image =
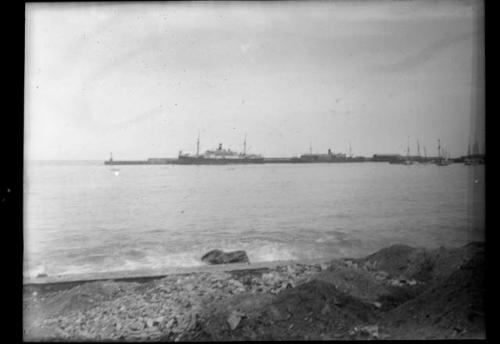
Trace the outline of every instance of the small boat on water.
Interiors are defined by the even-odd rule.
[[[447,166],[453,163],[451,162],[453,161],[443,158],[438,160],[437,160],[435,164],[438,166]]]
[[[441,147],[440,141],[438,138],[438,158],[435,162],[436,165],[439,166],[447,166],[453,163],[452,162],[452,161],[449,157],[447,152],[443,152],[443,151]]]
[[[465,159],[464,164],[469,166],[478,165],[479,165],[480,162],[478,160],[472,159]]]
[[[476,141],[473,146],[473,148],[472,153],[470,147],[470,143],[468,149],[467,154],[463,159],[464,164],[470,166],[481,165],[485,164],[485,155],[480,153],[479,148],[478,142]]]
[[[413,163],[413,161],[406,159],[398,159],[390,161],[390,164],[394,164],[407,165],[412,165]]]
[[[390,164],[411,165],[415,162],[414,161],[410,159],[410,153],[409,142],[409,138],[408,136],[408,141],[407,150],[406,159],[401,158],[390,161]]]

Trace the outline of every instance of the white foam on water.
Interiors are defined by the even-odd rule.
[[[284,244],[276,243],[268,243],[268,244],[249,247],[247,253],[251,262],[263,262],[267,261],[290,260],[302,258],[297,255],[294,248]]]
[[[163,256],[149,256],[145,258],[145,267],[153,269],[158,269],[174,267],[187,267],[200,266],[205,264],[194,254],[192,253],[178,253],[180,254],[175,254]]]
[[[32,277],[32,278],[45,273],[46,275],[46,271],[42,264],[28,270],[24,272],[24,275],[28,277]]]

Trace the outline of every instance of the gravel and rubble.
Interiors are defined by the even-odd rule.
[[[251,264],[247,270],[191,273],[172,275],[144,282],[103,281],[83,283],[65,290],[45,291],[24,287],[24,339],[30,341],[208,341],[251,340],[313,340],[390,339],[431,337],[435,339],[454,338],[485,338],[484,324],[482,271],[484,263],[484,246],[478,242],[458,248],[423,249],[400,245],[388,247],[362,259],[340,259],[319,264],[285,263],[276,267],[253,269]]]

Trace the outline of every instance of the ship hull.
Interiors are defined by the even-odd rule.
[[[216,165],[239,164],[260,164],[264,163],[264,158],[238,158],[234,159],[216,158],[192,157],[181,157],[174,163],[185,165]]]

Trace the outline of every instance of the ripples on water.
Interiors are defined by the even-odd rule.
[[[210,249],[218,248],[224,250],[245,249],[253,262],[291,259],[351,257],[364,255],[391,244],[400,243],[433,247],[441,245],[456,246],[483,238],[484,180],[484,166],[468,166],[458,164],[442,167],[431,165],[414,166],[392,165],[384,163],[293,164],[227,166],[186,166],[164,165],[142,166],[119,166],[119,172],[99,162],[71,163],[26,163],[25,194],[25,275],[37,275],[45,266],[49,275],[201,265],[200,256]]]

